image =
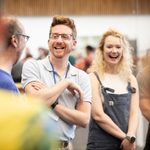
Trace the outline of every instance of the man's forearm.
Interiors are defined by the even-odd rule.
[[[83,102],[85,103],[84,105],[85,109],[82,111],[77,110],[75,109],[71,109],[59,104],[58,104],[56,108],[55,106],[55,111],[60,118],[65,121],[69,123],[78,125],[84,127],[86,127],[89,122],[90,118],[90,116],[91,104],[87,102]]]

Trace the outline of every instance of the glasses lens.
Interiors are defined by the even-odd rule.
[[[29,36],[24,36],[26,43],[29,39]]]
[[[23,37],[24,37],[26,43],[28,41],[30,37],[26,35],[18,33],[18,34],[15,35],[19,35]]]
[[[50,37],[55,40],[57,40],[59,37],[60,36],[62,40],[70,40],[72,35],[70,34],[64,34],[52,33]]]

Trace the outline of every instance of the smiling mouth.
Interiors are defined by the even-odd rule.
[[[120,55],[114,56],[109,55],[110,58],[113,59],[117,59],[119,56]]]
[[[53,47],[57,50],[63,50],[65,48],[63,47]]]

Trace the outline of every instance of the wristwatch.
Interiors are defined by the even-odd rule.
[[[58,101],[58,97],[55,102],[51,105],[51,108],[54,109],[55,108],[58,103],[59,105]]]
[[[133,136],[129,137],[131,136],[126,136],[125,139],[127,139],[129,142],[133,144],[135,142],[136,138]]]

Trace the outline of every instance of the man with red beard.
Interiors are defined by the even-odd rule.
[[[69,56],[71,52],[76,46],[76,38],[77,34],[75,25],[73,20],[67,17],[61,16],[54,16],[50,29],[48,43],[50,51],[50,55],[42,60],[30,60],[25,63],[23,67],[22,79],[22,83],[26,93],[38,96],[42,98],[52,110],[49,112],[49,116],[54,120],[59,129],[60,149],[68,150],[70,140],[74,139],[76,125],[83,126],[81,127],[86,127],[89,122],[90,118],[91,102],[91,92],[90,81],[88,75],[83,71],[76,68],[69,63]]]

